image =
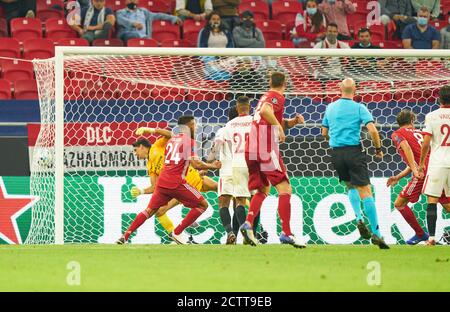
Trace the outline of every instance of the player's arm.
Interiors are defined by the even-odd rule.
[[[284,142],[285,140],[285,136],[283,127],[280,124],[275,116],[272,105],[270,103],[266,102],[262,105],[260,112],[261,117],[269,123],[270,125],[278,127],[279,131],[279,138],[280,142]]]
[[[329,129],[325,127],[322,127],[322,136],[326,139],[324,140],[329,141]]]
[[[430,148],[430,145],[432,137],[430,134],[424,133],[423,140],[421,148],[421,153],[420,162],[418,170],[418,176],[416,177],[422,178],[424,177],[425,161],[429,152]]]
[[[413,152],[410,146],[406,140],[403,140],[400,144],[400,146],[399,146],[403,151],[405,155],[407,162],[407,164],[416,177],[417,174],[417,171],[418,169],[416,164],[414,158]]]
[[[394,176],[389,178],[386,184],[387,186],[391,186],[391,187],[397,184],[398,182],[398,181],[407,176],[411,173],[411,168],[409,167],[407,167],[397,175]]]
[[[375,156],[379,158],[381,158],[383,157],[383,153],[381,147],[381,141],[378,130],[376,128],[374,123],[372,122],[370,122],[366,124],[366,128],[367,128],[372,140],[376,152]]]
[[[172,132],[168,130],[159,128],[139,127],[136,131],[136,135],[141,136],[139,135],[150,134],[156,134],[164,137],[168,139],[170,139],[172,136]]]
[[[294,127],[298,124],[303,124],[304,122],[304,117],[300,114],[296,114],[296,117],[288,119],[283,119],[283,126],[284,130]]]
[[[206,163],[199,159],[195,157],[194,157],[190,159],[190,164],[194,169],[199,170],[219,169],[221,168],[221,162],[217,160],[211,163]]]
[[[213,161],[217,159],[217,156],[219,152],[219,148],[221,143],[223,143],[222,141],[216,140],[215,140],[211,149],[210,152],[207,157],[207,161],[208,163],[212,163]]]
[[[157,179],[158,176],[155,174],[150,174],[150,178],[151,184],[149,187],[143,189],[139,189],[139,188],[135,186],[131,188],[131,196],[134,198],[140,195],[147,194],[151,194],[154,192]]]

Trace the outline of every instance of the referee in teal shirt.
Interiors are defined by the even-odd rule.
[[[380,233],[375,203],[372,193],[366,156],[360,141],[361,125],[366,126],[370,134],[375,147],[376,152],[375,157],[381,159],[383,156],[379,134],[374,124],[373,116],[364,105],[353,101],[356,91],[356,86],[353,79],[347,78],[341,82],[341,89],[342,95],[341,99],[329,104],[326,110],[322,124],[322,134],[324,138],[328,140],[331,148],[331,157],[332,163],[339,176],[339,180],[344,182],[348,189],[348,196],[352,207],[356,216],[358,229],[362,237],[366,239],[371,238],[373,244],[377,245],[382,249],[389,249],[389,247],[384,241]],[[364,223],[361,211],[361,201],[370,223],[372,234],[368,229]]]

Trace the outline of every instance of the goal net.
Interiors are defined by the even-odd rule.
[[[135,130],[141,126],[173,128],[179,115],[190,114],[196,117],[198,125],[196,139],[199,156],[206,158],[215,134],[228,121],[227,112],[240,94],[251,98],[252,110],[261,95],[268,90],[268,72],[281,71],[288,75],[285,117],[303,114],[307,124],[290,129],[281,148],[293,188],[291,225],[295,235],[302,236],[309,244],[366,244],[370,242],[361,239],[356,227],[355,217],[344,188],[335,175],[328,156],[329,146],[320,135],[321,123],[327,104],[339,98],[339,82],[345,77],[352,77],[357,83],[357,98],[372,112],[381,135],[386,154],[382,161],[375,161],[369,136],[363,132],[362,141],[368,152],[369,165],[381,232],[387,243],[402,243],[414,233],[393,206],[394,200],[409,179],[404,179],[392,189],[386,186],[386,179],[406,168],[389,138],[396,127],[396,115],[403,109],[409,109],[417,114],[417,127],[421,127],[427,113],[438,108],[438,89],[450,81],[450,51],[384,50],[380,51],[276,49],[206,49],[88,48],[58,47],[56,59],[34,61],[40,99],[41,119],[40,132],[33,150],[31,184],[32,195],[40,196],[32,211],[32,225],[26,243],[113,243],[129,225],[137,213],[145,209],[151,194],[132,198],[130,192],[131,186],[148,187],[150,182],[144,161],[136,159],[131,144],[137,140]],[[224,243],[226,236],[219,217],[217,194],[210,192],[205,195],[211,206],[196,224],[186,230],[200,243]],[[277,243],[281,228],[277,216],[277,196],[268,196],[263,205],[259,230],[268,233],[268,243]],[[130,239],[131,243],[169,243],[170,239],[156,219],[151,218]],[[437,228],[437,237],[450,225],[450,218],[440,207]],[[412,206],[421,224],[425,226],[425,197]],[[167,213],[176,225],[189,210],[179,206]],[[209,177],[217,178],[217,172],[208,172]],[[149,136],[151,142],[158,138]]]

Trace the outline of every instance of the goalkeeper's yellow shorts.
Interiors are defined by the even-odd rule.
[[[201,191],[203,186],[203,180],[198,171],[190,167],[186,176],[186,182],[193,187],[199,191]]]

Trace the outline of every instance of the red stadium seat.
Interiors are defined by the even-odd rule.
[[[196,21],[192,19],[188,19],[184,21],[183,26],[183,39],[186,39],[186,36],[190,34],[195,33],[197,36],[199,32],[206,24],[206,21]]]
[[[193,47],[192,44],[188,41],[183,39],[177,40],[172,40],[168,39],[170,40],[165,40],[161,42],[161,47]]]
[[[0,18],[0,37],[8,37],[8,29],[7,22],[5,18]]]
[[[1,46],[0,53],[0,57],[19,58],[21,58],[20,45],[19,41],[17,39],[13,38],[0,38],[0,48]]]
[[[354,5],[356,8],[356,12],[359,13],[365,13],[367,15],[369,12],[369,8],[368,10],[367,5],[368,1],[364,0],[360,1],[352,1]]]
[[[403,47],[402,42],[400,41],[382,41],[378,42],[374,41],[373,44],[376,45],[377,45],[384,49],[402,49]]]
[[[183,38],[185,38],[182,40],[185,40],[189,42],[191,46],[196,47],[198,44],[198,39],[199,33],[197,32],[189,32],[191,33],[184,34]]]
[[[9,80],[1,79],[0,80],[0,100],[6,100],[11,99],[11,93],[12,85],[10,81]]]
[[[30,61],[12,60],[1,60],[2,67],[3,79],[6,79],[12,82],[14,82],[17,80],[30,79],[34,79],[34,72],[32,63]]]
[[[295,46],[291,41],[285,40],[269,40],[267,41],[266,42],[266,48],[295,48]]]
[[[365,103],[376,102],[380,102],[382,101],[387,102],[392,100],[393,96],[391,91],[393,87],[390,82],[382,81],[364,81],[359,83],[358,90],[358,95],[361,101]]]
[[[126,3],[125,5],[126,0],[112,0],[107,2],[107,7],[111,8],[114,12],[115,11],[127,8],[126,7]]]
[[[36,8],[37,16],[40,20],[45,21],[51,18],[64,18],[64,4],[62,0],[38,0],[36,3]]]
[[[248,10],[252,12],[254,16],[254,20],[256,21],[261,20],[268,20],[270,16],[269,11],[269,6],[265,1],[261,0],[254,0],[249,2],[241,3],[239,6],[239,12],[241,13]]]
[[[299,2],[295,2],[283,0],[272,3],[272,19],[280,21],[282,24],[286,24],[293,23],[298,13],[302,13],[303,15],[303,10],[302,6]]]
[[[140,6],[147,9],[152,12],[158,12],[171,14],[171,8],[168,2],[159,0],[142,0],[138,2]]]
[[[42,38],[42,32],[41,21],[36,18],[15,18],[11,20],[11,35],[15,38],[22,42],[27,39],[34,38]]]
[[[81,38],[61,38],[63,39],[59,39],[56,44],[58,46],[89,46],[89,42],[85,39]]]
[[[45,59],[50,58],[54,56],[54,44],[52,40],[48,39],[36,38],[38,39],[29,39],[24,41],[23,45],[24,51],[23,56],[24,54],[24,59]]]
[[[17,80],[14,85],[14,91],[15,99],[21,100],[32,99],[38,99],[39,97],[38,95],[37,84],[36,80]]]
[[[161,42],[165,40],[170,40],[168,39],[176,40],[180,39],[180,29],[179,25],[175,24],[173,24],[169,21],[159,20],[155,21],[153,21],[152,26],[153,31],[152,36],[152,38],[159,42]]]
[[[119,39],[115,38],[110,38],[112,39],[97,39],[93,41],[92,46],[105,46],[120,47],[124,46],[123,41]]]
[[[70,27],[65,19],[53,18],[47,20],[45,24],[46,32],[46,38],[50,38],[54,41],[58,41],[58,39],[65,38],[77,38],[78,36],[76,32],[72,29]]]
[[[0,18],[1,18],[5,17],[5,13],[4,10],[2,6],[0,6]]]
[[[158,47],[158,43],[156,40],[149,38],[133,38],[128,40],[127,45],[129,47]]]
[[[442,20],[430,21],[430,25],[434,27],[438,30],[440,30],[445,27],[449,24],[448,21],[448,19],[444,19],[446,20]]]
[[[373,41],[380,41],[385,40],[385,33],[386,29],[384,25],[371,25],[370,28],[371,34],[372,32],[372,36],[371,36]]]
[[[266,21],[259,21],[255,22],[257,28],[259,28],[263,33],[265,41],[270,40],[281,40],[283,39],[282,32],[282,27],[280,22],[272,20],[268,20]]]

